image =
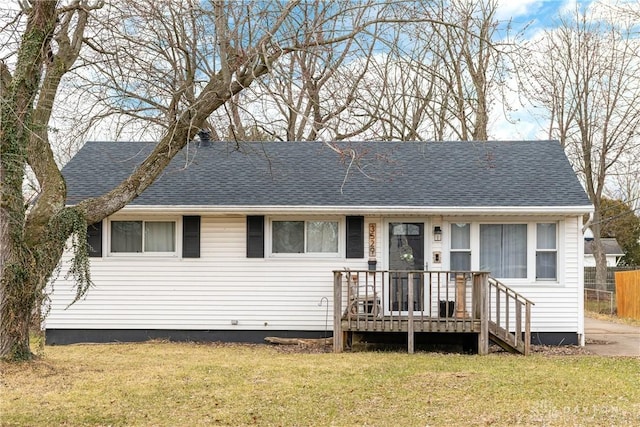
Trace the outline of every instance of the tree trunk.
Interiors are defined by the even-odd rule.
[[[46,286],[62,255],[68,238],[75,232],[78,239],[86,240],[86,235],[82,234],[82,229],[86,230],[86,223],[79,212],[72,208],[65,208],[59,212],[52,213],[46,229],[41,235],[38,243],[26,245],[23,240],[20,245],[15,246],[10,238],[7,243],[12,249],[2,272],[0,292],[2,299],[0,306],[0,358],[12,360],[23,360],[31,358],[29,334],[34,316],[38,314],[44,299]],[[22,236],[30,235],[29,226],[25,226]],[[80,250],[80,262],[84,261],[82,256],[86,256],[86,251]],[[78,252],[72,261],[76,270]],[[76,291],[81,295],[87,288],[81,288]],[[31,228],[40,227],[32,224]]]
[[[255,45],[240,49],[246,39],[228,28],[232,13],[223,2],[213,2],[212,15],[215,20],[215,71],[206,66],[203,73],[192,70],[185,76],[168,77],[167,92],[174,94],[168,110],[154,99],[149,98],[149,105],[157,105],[158,111],[167,113],[166,132],[153,151],[130,176],[102,196],[81,201],[72,208],[65,207],[65,184],[55,162],[47,136],[50,116],[60,79],[74,64],[81,47],[88,10],[101,7],[103,2],[59,2],[49,0],[30,0],[21,17],[26,17],[26,25],[19,26],[22,37],[17,46],[13,76],[0,60],[1,107],[0,112],[0,323],[0,358],[21,359],[31,357],[29,346],[29,328],[32,315],[41,304],[44,289],[61,256],[66,240],[73,234],[75,254],[70,270],[76,279],[76,298],[81,297],[90,283],[86,250],[86,225],[101,220],[122,208],[152,184],[176,153],[180,151],[215,111],[262,76],[272,71],[274,62],[284,55],[310,47],[340,43],[369,27],[368,23],[356,25],[351,33],[322,40],[304,31],[282,47],[278,35],[289,37],[289,17],[297,22],[300,16],[295,10],[301,2],[289,2],[281,8],[268,7],[264,10],[279,16],[265,31],[258,30]],[[115,69],[105,86],[126,94],[132,88],[127,77],[119,90],[120,72],[140,72],[140,62],[135,53],[129,58],[137,71],[127,71],[127,61],[119,62],[126,49],[107,50],[91,45],[93,53],[104,58],[104,64]],[[37,201],[27,210],[22,192],[27,164],[31,167],[40,187]],[[167,58],[188,57],[199,58],[201,54],[188,51],[199,44],[186,37],[183,45],[166,44],[176,55],[157,52],[142,56]],[[148,17],[150,23],[165,15],[164,8],[155,9],[155,3],[147,0],[146,6],[159,14]],[[136,38],[126,34],[116,34],[126,45],[136,46]],[[210,80],[191,86],[195,78],[207,75]],[[182,69],[182,58],[171,64],[177,69]],[[146,13],[147,7],[141,6],[133,12]],[[159,77],[151,71],[150,79],[154,81]],[[368,7],[363,5],[362,20]],[[50,45],[55,33],[55,47]],[[190,14],[195,8],[184,8]],[[184,17],[178,13],[181,26]]]
[[[25,227],[26,209],[22,191],[27,161],[27,147],[33,127],[33,104],[38,91],[43,62],[53,34],[57,17],[56,2],[48,1],[33,2],[21,42],[13,77],[8,85],[3,82],[2,104],[0,115],[0,168],[2,175],[0,191],[0,246],[2,250],[0,278],[0,359],[23,359],[32,357],[29,346],[29,326],[33,309],[39,298],[34,298],[37,291],[37,278],[34,251],[25,243]]]
[[[608,290],[607,287],[607,280],[608,272],[606,262],[606,255],[603,250],[600,238],[594,238],[594,248],[593,253],[596,263],[596,274],[595,278],[596,282],[596,289],[604,291]]]
[[[31,358],[32,354],[30,348],[29,330],[34,307],[34,299],[30,290],[34,289],[33,284],[30,284],[21,274],[11,274],[7,268],[2,279],[3,283],[2,290],[2,303],[0,307],[0,319],[2,330],[0,334],[0,354],[3,358],[13,360],[26,360]]]
[[[596,289],[598,290],[607,291],[607,274],[606,255],[602,244],[601,233],[601,216],[598,208],[595,209],[593,220],[593,224],[590,226],[594,237],[592,244],[593,254],[596,264],[596,275],[595,279]]]

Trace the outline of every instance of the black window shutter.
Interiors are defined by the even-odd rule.
[[[247,216],[247,243],[246,254],[247,258],[264,258],[264,216]]]
[[[346,216],[346,258],[364,258],[364,216]]]
[[[87,227],[87,242],[89,246],[88,251],[88,255],[91,257],[102,257],[102,221],[92,224]]]
[[[200,234],[201,216],[183,216],[183,234],[182,257],[185,258],[200,258]]]

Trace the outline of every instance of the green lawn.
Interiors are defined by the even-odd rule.
[[[2,425],[144,425],[167,426],[218,425],[378,425],[382,426],[443,425],[640,425],[640,359],[587,356],[522,356],[494,354],[488,356],[390,353],[294,353],[267,346],[215,345],[153,342],[141,344],[47,346],[42,357],[31,363],[1,364],[0,413]]]

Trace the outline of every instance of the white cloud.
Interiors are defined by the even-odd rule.
[[[499,0],[496,16],[498,20],[508,20],[514,18],[531,16],[540,6],[542,2],[541,0]]]
[[[577,5],[577,0],[565,0],[563,4],[559,9],[558,7],[558,11],[560,15],[571,14],[575,12]]]

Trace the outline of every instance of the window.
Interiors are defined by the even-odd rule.
[[[111,253],[174,253],[176,249],[175,246],[176,236],[176,226],[174,221],[111,221]]]
[[[498,278],[527,278],[527,224],[480,224],[480,269],[491,272],[491,275]]]
[[[557,277],[557,254],[556,223],[538,223],[536,230],[536,280],[555,280]]]
[[[471,271],[471,261],[470,224],[466,223],[456,223],[451,225],[451,239],[450,262],[450,271]]]
[[[289,254],[312,253],[327,254],[338,254],[338,221],[272,221],[272,253],[277,254],[284,253]]]

